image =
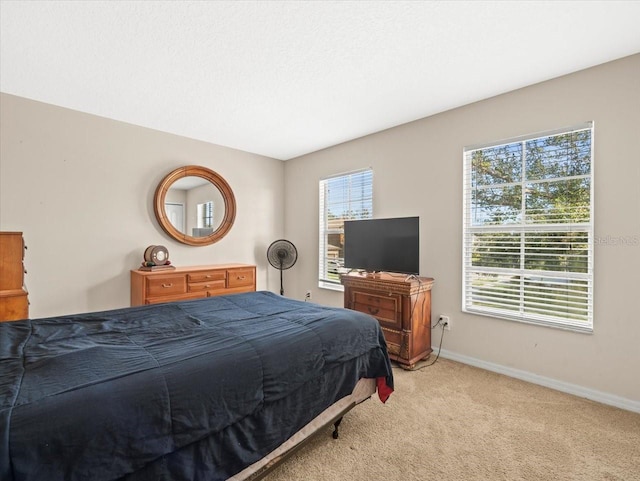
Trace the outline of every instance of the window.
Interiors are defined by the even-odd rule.
[[[213,201],[209,201],[197,205],[197,213],[198,219],[197,224],[198,228],[209,228],[213,227]]]
[[[463,271],[463,311],[589,332],[593,329],[593,124],[589,122],[579,127],[511,140],[494,145],[464,148]]]
[[[373,208],[372,189],[373,171],[368,169],[323,179],[320,181],[319,188],[320,199],[319,228],[319,287],[336,288],[341,288],[339,270],[343,267],[344,257],[344,220],[372,219]]]

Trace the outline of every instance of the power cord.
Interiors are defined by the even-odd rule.
[[[418,368],[414,368],[413,370],[420,370],[431,366],[437,362],[440,353],[444,335],[445,330],[440,317],[435,325],[431,326],[431,331],[440,325],[442,325],[441,339],[440,340],[438,350],[436,357],[430,364],[424,365]],[[402,353],[402,349],[405,347],[406,339],[404,335],[402,335],[402,338],[399,352]],[[415,278],[418,282],[420,290],[422,282],[419,277],[412,275],[406,279]],[[411,310],[411,315],[410,319],[413,319],[413,315],[417,304],[417,300],[413,304]],[[422,295],[422,310],[424,310],[424,304],[426,296]]]
[[[442,329],[441,338],[439,343],[438,352],[435,359],[430,363],[422,366],[411,369],[411,371],[418,371],[431,366],[435,364],[439,358],[439,353],[440,355],[444,334],[444,329]],[[398,370],[399,366],[395,366],[395,365],[391,367]]]
[[[404,334],[403,330],[401,330],[401,342],[399,348],[399,354],[402,355],[403,350],[406,345],[406,337]],[[420,293],[422,283],[419,277],[412,274],[412,275],[408,276],[405,280],[413,279],[417,280],[419,286],[418,290]],[[411,306],[410,317],[411,322],[413,322],[413,317],[418,301],[417,299]],[[424,304],[426,296],[423,293],[422,300],[422,309],[424,312]]]
[[[441,339],[439,343],[438,352],[435,359],[431,363],[412,369],[415,371],[423,369],[431,366],[436,363],[439,358],[445,330],[442,324],[442,320],[443,319],[439,318],[435,325],[431,326],[431,331],[440,325],[442,325]],[[405,344],[405,336],[402,336],[402,338],[399,352],[401,353],[403,348]],[[417,300],[412,306],[411,313],[411,319],[413,319],[413,315],[415,308],[417,304]],[[422,303],[422,307],[424,310],[424,302],[426,296],[423,296]],[[416,277],[420,286],[421,286],[421,282],[419,278],[420,277]]]
[[[439,358],[445,330],[443,326],[437,354],[435,359],[430,363],[422,366],[418,368],[414,368],[413,371],[420,370],[431,366],[436,363]],[[406,281],[411,280],[417,280],[420,292],[422,285],[420,277],[412,274],[405,278]],[[399,348],[399,352],[401,355],[406,344],[406,337],[401,331],[401,342]],[[411,306],[410,319],[412,320],[418,302],[416,298],[416,300]],[[431,330],[435,329],[437,326],[442,324],[440,317],[436,324],[430,328]],[[422,310],[424,310],[424,305],[426,296],[424,294],[422,297]],[[397,369],[396,365],[392,367]],[[400,277],[397,274],[396,277]]]
[[[441,337],[438,349],[438,352],[435,359],[430,363],[419,367],[420,368],[415,368],[414,371],[416,370],[420,370],[431,366],[436,363],[439,357],[443,340],[444,334],[445,329],[443,328],[441,333]],[[436,324],[436,325],[440,323],[440,321]]]

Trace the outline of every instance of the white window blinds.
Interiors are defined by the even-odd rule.
[[[463,275],[463,311],[591,332],[593,325],[593,123],[589,123],[570,129],[516,139],[494,145],[464,148]]]
[[[340,271],[343,267],[344,259],[344,220],[369,219],[373,214],[373,173],[372,169],[367,169],[322,179],[319,184],[319,287],[325,287],[340,286]]]

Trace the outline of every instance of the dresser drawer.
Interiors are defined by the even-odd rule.
[[[24,241],[21,233],[1,232],[0,237],[0,291],[21,289],[24,283],[24,268],[23,264],[24,254]]]
[[[189,293],[185,294],[169,295],[161,297],[149,298],[144,301],[146,305],[163,303],[179,301],[186,301],[201,298],[207,298],[207,292],[198,292],[196,293]]]
[[[249,286],[253,286],[255,283],[255,269],[236,269],[232,270],[227,270],[227,287],[231,288]]]
[[[188,292],[204,292],[221,289],[225,289],[226,285],[226,281],[224,278],[220,280],[214,280],[206,282],[195,283],[189,282],[188,287]]]
[[[212,270],[210,271],[202,271],[190,273],[188,275],[188,284],[197,283],[217,281],[222,281],[224,288],[224,283],[226,279],[226,270]]]
[[[186,275],[164,275],[162,276],[157,276],[147,279],[147,296],[151,297],[168,296],[178,294],[187,293]]]
[[[394,327],[401,329],[402,323],[401,300],[401,295],[395,294],[385,295],[358,291],[354,291],[352,301],[352,309],[374,316],[380,321]]]
[[[19,320],[28,318],[28,305],[29,305],[27,292],[23,290],[14,290],[10,291],[6,290],[7,291],[0,291],[0,322],[10,320]]]

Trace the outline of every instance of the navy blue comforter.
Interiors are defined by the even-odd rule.
[[[358,312],[290,300],[266,291],[246,294],[43,319],[0,323],[0,479],[4,481],[41,480],[225,480],[270,452],[331,404],[350,393],[360,377],[378,378],[381,385],[393,389],[393,379],[383,335],[375,319]]]

